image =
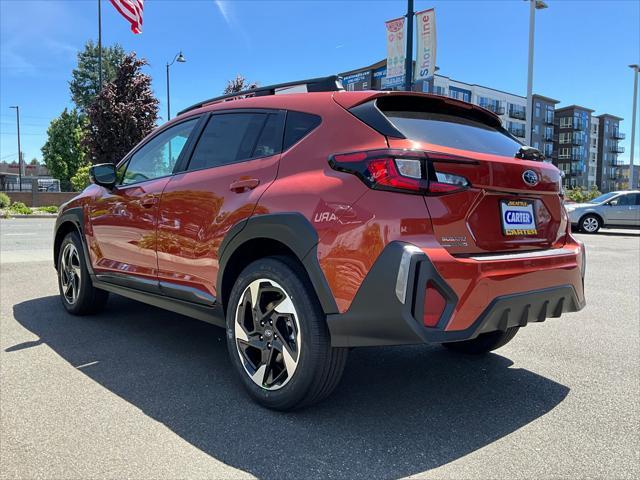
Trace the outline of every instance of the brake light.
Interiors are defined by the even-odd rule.
[[[336,170],[356,175],[368,186],[373,189],[404,192],[424,195],[433,194],[445,194],[459,191],[467,188],[471,185],[468,180],[461,176],[437,171],[433,163],[465,163],[469,160],[445,155],[413,150],[394,150],[388,149],[357,152],[333,155],[329,160],[331,167]]]

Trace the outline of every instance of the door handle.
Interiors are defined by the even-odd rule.
[[[230,190],[236,193],[241,193],[247,190],[251,190],[255,188],[259,185],[260,181],[254,178],[244,179],[237,180],[233,182],[229,185]]]
[[[143,198],[140,202],[141,207],[146,208],[150,208],[156,205],[158,201],[157,197],[146,197],[148,198]]]

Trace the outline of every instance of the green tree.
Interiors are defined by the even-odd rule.
[[[86,123],[76,109],[69,110],[65,109],[60,116],[52,120],[47,131],[48,139],[42,148],[43,160],[53,177],[59,179],[63,190],[69,190],[71,186],[70,180],[80,167],[86,163],[86,148],[84,144],[84,129]]]
[[[244,76],[238,74],[235,79],[228,80],[227,85],[223,92],[224,95],[238,92],[249,89],[258,88],[258,82],[248,82]]]
[[[147,64],[146,60],[137,58],[134,52],[126,55],[113,81],[105,85],[87,111],[89,123],[87,130],[85,142],[92,163],[116,163],[121,159],[138,143],[155,128],[158,114],[158,101],[151,90],[151,77],[141,72],[141,68]]]
[[[72,100],[83,115],[98,93],[99,85],[98,54],[98,47],[90,39],[85,45],[84,50],[79,52],[77,56],[77,66],[72,72],[72,79],[69,84]],[[103,86],[114,79],[119,67],[125,56],[124,50],[118,43],[111,47],[102,47],[102,54]]]
[[[71,177],[70,181],[75,192],[84,190],[90,183],[89,173],[90,165],[86,164],[78,169],[75,175]]]

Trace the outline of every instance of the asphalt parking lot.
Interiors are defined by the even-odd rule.
[[[410,476],[425,478],[634,478],[640,477],[640,231],[605,231],[595,236],[579,235],[589,248],[586,287],[588,305],[583,311],[523,328],[512,343],[483,359],[455,355],[436,345],[353,350],[341,385],[326,402],[307,410],[286,415],[256,407],[245,395],[230,369],[222,329],[112,295],[106,310],[95,317],[75,318],[66,314],[57,297],[56,277],[50,257],[53,223],[50,219],[0,220],[1,305],[0,336],[0,478],[150,478],[396,478]]]

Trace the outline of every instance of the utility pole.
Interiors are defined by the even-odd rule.
[[[543,0],[525,0],[529,2],[529,37],[528,60],[527,91],[527,100],[525,142],[527,145],[531,145],[531,133],[533,113],[533,102],[532,97],[534,50],[535,16],[535,10],[548,8],[548,6]]]
[[[99,86],[97,94],[101,92],[103,80],[102,76],[103,72],[102,65],[102,44],[101,21],[101,0],[98,0],[98,68]]]
[[[633,189],[638,184],[635,182],[634,167],[634,161],[635,139],[636,128],[637,106],[638,78],[639,64],[634,64],[628,66],[634,70],[634,90],[633,97],[632,120],[631,142],[630,153],[630,164],[629,189]]]
[[[406,16],[407,20],[406,37],[406,47],[405,70],[405,91],[412,91],[413,75],[413,28],[414,6],[414,0],[407,0],[407,12]]]
[[[18,153],[18,159],[19,181],[19,191],[22,191],[22,157],[21,146],[20,129],[20,125],[19,106],[12,106],[9,108],[16,109],[17,131]]]

